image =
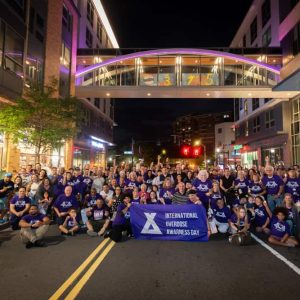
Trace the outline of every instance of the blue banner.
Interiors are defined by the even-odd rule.
[[[199,241],[201,242],[208,241],[206,214],[205,208],[201,205],[194,205],[132,205],[130,208],[131,224],[134,235],[136,239],[147,240],[165,240],[188,241]]]

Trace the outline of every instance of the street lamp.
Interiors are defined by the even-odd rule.
[[[204,162],[205,168],[207,168],[207,164],[206,153],[206,147],[202,142],[201,140],[195,140],[194,142],[194,146],[200,146],[200,144],[203,148],[204,154],[203,152],[204,156]]]
[[[164,155],[166,155],[166,150],[164,148],[162,151],[163,156]]]

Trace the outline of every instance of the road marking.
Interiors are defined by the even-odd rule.
[[[99,245],[89,256],[77,269],[62,285],[49,299],[50,300],[57,300],[74,281],[84,270],[94,258],[108,242],[110,240],[108,239],[104,239]]]
[[[273,255],[283,262],[295,272],[299,275],[300,275],[300,268],[291,262],[278,252],[268,245],[263,241],[253,234],[251,233],[252,238],[254,239],[265,248],[270,251]]]
[[[65,299],[66,300],[74,300],[77,296],[81,290],[99,266],[104,259],[115,244],[114,240],[113,242],[112,240],[110,243],[96,260],[82,277],[80,280],[74,287],[70,292]]]

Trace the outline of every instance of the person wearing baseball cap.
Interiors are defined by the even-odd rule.
[[[7,219],[6,215],[7,213],[7,200],[11,192],[12,193],[14,189],[14,184],[12,180],[12,173],[7,172],[4,176],[4,179],[0,180],[0,224],[5,222]]]

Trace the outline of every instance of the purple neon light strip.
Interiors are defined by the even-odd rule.
[[[280,75],[280,69],[274,66],[248,58],[243,57],[243,56],[230,53],[212,50],[198,49],[188,49],[180,48],[178,49],[164,49],[145,51],[119,56],[105,61],[103,62],[92,65],[82,70],[76,72],[76,77],[79,77],[88,73],[96,69],[100,68],[126,60],[131,59],[140,58],[148,56],[173,55],[180,54],[196,55],[200,55],[217,56],[235,60],[249,64],[258,66]]]

